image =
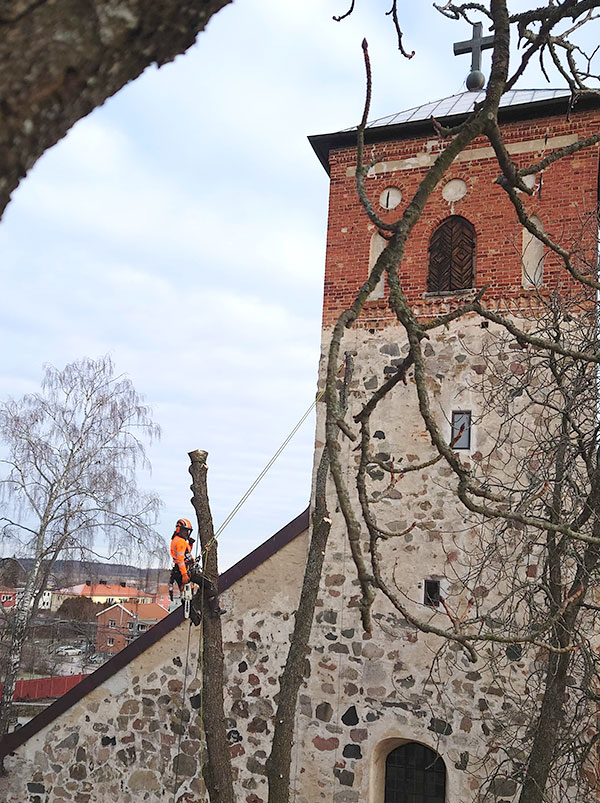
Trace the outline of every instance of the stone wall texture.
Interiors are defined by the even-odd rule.
[[[205,799],[201,768],[204,757],[201,726],[202,690],[201,630],[184,622],[31,739],[7,759],[8,776],[0,779],[0,800],[10,803],[97,803],[176,800],[182,803],[199,803]],[[221,599],[229,613],[223,617],[228,663],[228,730],[236,765],[236,781],[243,789],[258,786],[262,776],[255,771],[262,757],[257,742],[269,734],[279,666],[283,649],[289,641],[292,613],[297,602],[306,554],[306,535],[300,535],[266,562],[237,582]]]

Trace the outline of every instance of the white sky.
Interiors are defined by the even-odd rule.
[[[215,525],[219,525],[310,404],[316,391],[329,181],[306,136],[355,126],[362,113],[364,82],[361,40],[368,37],[375,83],[371,119],[462,91],[471,60],[452,56],[452,42],[470,37],[470,27],[443,18],[424,0],[400,5],[407,49],[417,52],[409,63],[397,53],[387,0],[358,0],[355,16],[337,24],[330,17],[347,11],[347,0],[239,0],[218,14],[188,53],[159,70],[151,69],[80,123],[39,161],[13,197],[0,228],[4,288],[0,300],[0,397],[38,390],[44,362],[61,367],[75,359],[111,352],[118,371],[128,373],[162,428],[162,440],[150,449],[153,475],[140,478],[142,485],[156,489],[165,502],[158,530],[168,538],[178,516],[191,518],[187,451],[200,447],[209,451],[209,487]],[[310,493],[314,421],[312,416],[220,539],[220,564],[225,569],[305,509]],[[483,70],[489,73],[489,51],[483,55]]]

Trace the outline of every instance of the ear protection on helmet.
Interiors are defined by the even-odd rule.
[[[175,530],[175,534],[180,535],[182,530],[187,530],[185,531],[191,532],[193,528],[190,521],[186,519],[182,518],[176,522]]]

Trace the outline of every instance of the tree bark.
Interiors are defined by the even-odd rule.
[[[328,539],[331,527],[326,496],[329,461],[328,450],[324,447],[316,474],[314,510],[312,516],[312,533],[303,582],[287,659],[281,677],[271,750],[266,762],[267,777],[269,784],[268,803],[288,803],[290,792],[290,773],[298,692],[305,674],[305,662]],[[341,417],[347,411],[347,396],[353,373],[352,353],[346,352],[344,378],[339,394],[339,413]]]
[[[31,608],[31,603],[33,599],[33,583],[30,579],[13,609],[12,616],[10,644],[7,665],[5,670],[3,682],[2,697],[0,701],[0,738],[4,737],[8,730],[13,709],[13,702],[23,649],[29,630],[29,626],[33,612]],[[0,759],[0,774],[5,775],[4,755]]]
[[[69,0],[0,0],[0,217],[19,182],[42,154],[64,136],[75,123],[140,74],[151,64],[163,65],[188,49],[213,15],[233,0],[153,0],[149,3],[132,0]]]
[[[301,683],[305,675],[305,661],[328,538],[331,527],[326,504],[326,483],[329,465],[328,455],[324,449],[317,472],[315,507],[312,518],[312,533],[302,588],[286,663],[280,678],[280,686],[271,751],[266,763],[267,776],[269,785],[268,803],[288,803],[290,790],[290,774],[292,750],[294,743],[294,732],[297,698]]]
[[[545,791],[550,771],[555,761],[555,749],[561,721],[564,713],[564,703],[568,670],[571,658],[570,653],[550,653],[543,699],[526,775],[519,798],[519,803],[542,803],[545,799]]]
[[[234,803],[233,782],[229,743],[226,736],[224,702],[224,660],[222,630],[220,617],[211,615],[205,603],[202,625],[203,629],[203,727],[207,749],[207,758],[203,766],[203,776],[212,803]],[[217,586],[218,580],[217,546],[214,540],[214,531],[207,490],[207,451],[196,450],[189,453],[191,464],[189,470],[192,477],[192,503],[196,512],[201,546],[203,551],[203,574]],[[207,544],[211,544],[208,551],[204,552]]]
[[[558,739],[561,732],[561,725],[565,712],[567,684],[573,652],[551,653],[549,655],[543,698],[527,768],[518,803],[543,803],[550,773],[556,760]],[[600,560],[600,548],[593,543],[586,550],[585,555],[569,594],[578,594],[556,626],[554,642],[555,646],[564,649],[573,644],[573,639],[586,595],[589,589],[589,581]],[[600,539],[600,518],[594,526],[594,535]],[[595,500],[594,506],[596,517],[600,515],[600,500]]]

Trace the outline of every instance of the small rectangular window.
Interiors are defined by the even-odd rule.
[[[440,580],[426,579],[424,582],[424,604],[435,608],[439,607],[441,597],[440,596]]]
[[[128,624],[128,628],[129,630],[133,630],[134,625],[133,622],[129,622]]]
[[[114,638],[110,637],[107,640],[108,647],[109,646],[114,646]]]
[[[471,411],[452,411],[451,438],[451,446],[455,449],[469,449],[471,445]]]
[[[115,628],[116,626],[116,621],[114,620],[109,620],[109,627],[111,628]]]

